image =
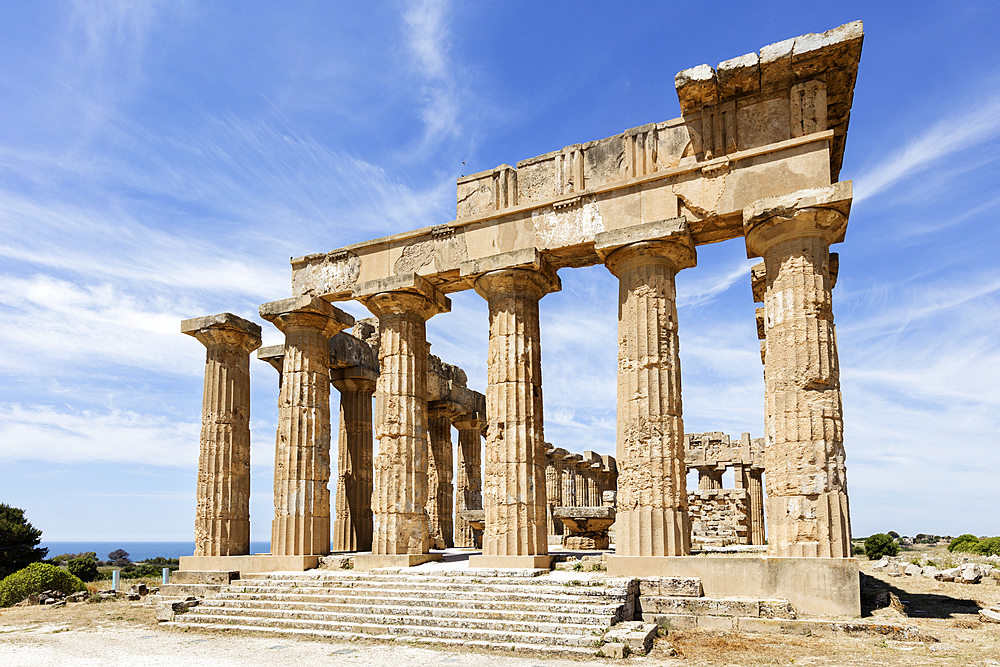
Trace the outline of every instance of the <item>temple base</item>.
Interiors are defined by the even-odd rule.
[[[256,573],[282,571],[304,571],[316,568],[319,562],[320,555],[288,555],[255,554],[251,555],[225,556],[180,556],[180,571],[237,571],[241,573]]]
[[[469,557],[469,568],[492,569],[551,569],[552,556],[546,555],[507,556],[493,555],[476,555]]]
[[[353,569],[359,571],[365,571],[382,568],[396,568],[411,567],[429,562],[442,560],[443,555],[438,553],[427,553],[425,554],[361,554],[353,557]]]
[[[646,557],[608,556],[608,575],[614,577],[696,577],[701,579],[704,595],[713,598],[734,596],[788,600],[801,614],[812,616],[832,616],[857,617],[861,614],[859,569],[858,560],[851,558],[773,558],[717,556]]]

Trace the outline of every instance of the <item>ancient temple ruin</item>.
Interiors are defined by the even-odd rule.
[[[560,272],[602,264],[619,280],[615,554],[608,559],[610,574],[699,576],[708,585],[810,586],[850,567],[850,530],[838,361],[832,304],[837,262],[829,247],[844,240],[852,197],[851,182],[839,180],[863,35],[860,22],[822,33],[790,39],[721,63],[684,70],[674,77],[682,115],[458,178],[456,220],[293,259],[291,297],[260,306],[260,315],[286,335],[282,349],[262,355],[281,369],[271,555],[247,555],[248,354],[260,344],[259,326],[230,315],[185,322],[182,328],[208,346],[196,554],[183,567],[217,570],[244,558],[241,568],[302,569],[333,548],[372,552],[356,559],[356,567],[409,566],[437,557],[434,547],[475,543],[468,525],[452,523],[451,424],[459,430],[457,510],[483,509],[482,553],[470,557],[470,568],[548,568],[555,493],[585,505],[602,493],[602,477],[585,471],[611,468],[604,459],[551,463],[544,432],[540,334],[543,297],[560,289]],[[682,410],[679,346],[684,331],[676,309],[675,275],[696,269],[699,245],[721,242],[744,243],[748,257],[763,260],[751,272],[764,367],[765,437],[753,453],[703,458],[707,492],[717,491],[711,464],[737,466],[747,521],[733,533],[751,543],[763,540],[761,516],[766,515],[767,559],[685,559],[691,550],[691,521],[705,522],[712,494],[690,498],[686,486],[687,458]],[[473,289],[489,304],[486,394],[467,389],[464,375],[429,355],[425,324],[430,317],[448,318],[450,293]],[[341,394],[336,516],[330,511],[330,382]],[[377,318],[363,327],[334,304],[348,300],[360,301]],[[371,432],[380,444],[371,462]],[[766,479],[766,502],[760,490],[762,468]]]

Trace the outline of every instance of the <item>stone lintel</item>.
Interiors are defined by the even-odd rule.
[[[230,331],[245,339],[246,343],[250,345],[248,352],[258,348],[261,343],[261,328],[258,324],[251,322],[231,313],[225,312],[219,314],[183,320],[181,322],[181,333],[201,339],[199,335],[211,330],[221,330]]]
[[[411,567],[429,562],[443,560],[443,554],[438,553],[426,554],[360,554],[353,557],[354,571],[368,571],[373,569]]]
[[[548,555],[499,556],[487,555],[472,555],[469,559],[469,568],[498,569],[551,569],[552,556]]]
[[[553,510],[553,516],[557,518],[583,518],[606,519],[614,519],[616,514],[614,507],[593,506],[589,507],[558,507]]]
[[[438,313],[451,312],[451,302],[449,298],[421,275],[414,273],[404,273],[397,275],[372,280],[357,284],[352,291],[352,298],[360,301],[365,302],[371,297],[382,293],[393,292],[409,292],[419,294],[423,296],[436,307]]]
[[[262,318],[273,323],[280,328],[283,316],[295,314],[311,314],[325,317],[331,322],[324,333],[331,337],[336,333],[347,327],[354,325],[354,320],[352,316],[319,297],[307,296],[297,296],[260,305],[259,311]]]
[[[330,363],[331,369],[357,367],[372,370],[377,374],[379,369],[377,355],[369,344],[345,331],[341,331],[330,338],[329,343]]]
[[[852,199],[852,181],[841,181],[825,187],[807,189],[792,193],[758,200],[743,210],[743,220],[744,234],[746,238],[748,258],[760,257],[767,248],[786,239],[807,236],[822,236],[830,244],[844,241]]]

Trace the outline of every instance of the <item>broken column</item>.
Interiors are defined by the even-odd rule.
[[[456,497],[457,505],[456,509],[454,538],[456,547],[475,548],[481,544],[481,531],[476,530],[462,514],[466,511],[483,510],[481,460],[481,434],[485,423],[484,412],[473,412],[459,417],[453,424],[459,432],[457,454]]]
[[[380,449],[375,459],[375,473],[373,497],[373,554],[383,558],[372,561],[373,566],[395,563],[406,566],[433,559],[428,554],[431,547],[426,510],[428,451],[427,377],[428,345],[426,339],[426,320],[436,314],[450,309],[450,301],[416,274],[405,274],[392,279],[359,285],[354,292],[379,319],[379,364],[381,370],[376,387],[374,423]],[[356,560],[355,566],[364,569],[364,560]]]
[[[260,314],[285,334],[285,345],[279,401],[279,419],[276,447],[274,481],[275,516],[272,523],[271,553],[275,555],[313,555],[330,553],[330,501],[328,485],[330,477],[330,413],[329,338],[354,322],[352,317],[319,298],[302,296],[260,305]]]
[[[539,300],[546,294],[561,289],[558,277],[534,250],[530,255],[531,265],[480,272],[474,284],[476,291],[488,301],[490,322],[486,397],[488,426],[484,475],[484,502],[486,513],[486,527],[483,542],[483,555],[470,559],[470,566],[497,567],[547,567],[549,563],[546,525],[545,448],[544,440],[539,315]],[[463,274],[469,270],[463,264]]]
[[[595,247],[611,272],[619,278],[619,348],[617,430],[618,494],[617,499],[616,552],[618,556],[675,556],[689,553],[689,532],[687,514],[686,469],[684,461],[680,366],[675,283],[676,272],[696,264],[695,247],[684,218],[674,219],[596,235]],[[631,243],[632,235],[658,240]]]
[[[765,324],[765,386],[768,552],[770,556],[809,557],[849,557],[851,549],[849,512],[844,457],[839,366],[833,317],[829,245],[843,240],[851,201],[851,183],[847,182],[762,200],[744,210],[744,229],[749,257],[763,257],[765,268],[764,310]]]
[[[194,337],[206,347],[206,356],[195,526],[195,556],[224,556],[249,554],[250,544],[249,501],[250,493],[250,385],[249,354],[261,345],[261,327],[228,312],[217,315],[181,321],[181,332]]]

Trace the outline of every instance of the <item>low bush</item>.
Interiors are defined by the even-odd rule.
[[[974,553],[976,548],[979,544],[979,539],[977,536],[970,534],[964,534],[952,539],[947,548],[951,552],[957,551]]]
[[[885,556],[897,556],[899,549],[899,545],[890,535],[883,533],[878,533],[867,538],[864,543],[864,551],[869,560],[878,560]]]
[[[43,563],[34,563],[12,574],[0,581],[0,607],[8,607],[22,601],[32,594],[36,594],[49,590],[58,590],[67,594],[86,590],[86,586],[80,579],[69,572],[51,564]]]
[[[70,560],[67,567],[69,572],[84,582],[90,582],[96,580],[99,573],[95,559],[88,556],[84,556]]]
[[[985,538],[979,541],[975,548],[975,553],[986,556],[993,555],[1000,555],[1000,537],[991,537],[989,538]]]

